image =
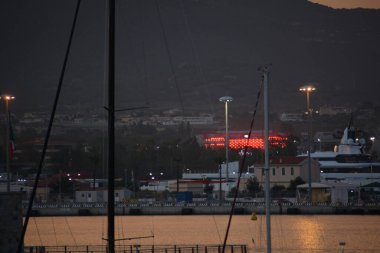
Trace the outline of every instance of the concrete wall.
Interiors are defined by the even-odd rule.
[[[21,203],[22,197],[21,193],[16,193],[13,192],[9,193],[0,193],[0,253],[12,253],[17,252],[20,234],[22,229],[22,208]]]

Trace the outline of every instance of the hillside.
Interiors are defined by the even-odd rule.
[[[260,79],[257,67],[266,63],[272,63],[271,80],[271,107],[273,111],[299,111],[305,108],[305,98],[298,90],[299,86],[312,81],[317,87],[317,91],[313,96],[313,103],[317,105],[325,104],[354,106],[359,102],[368,101],[379,105],[377,97],[380,85],[377,73],[380,68],[380,11],[359,9],[351,10],[336,10],[301,0],[186,0],[180,1],[162,0],[157,7],[154,0],[119,1],[117,8],[117,104],[119,108],[147,104],[160,111],[183,106],[186,114],[197,112],[210,113],[223,110],[217,99],[227,94],[235,98],[232,110],[239,112],[252,110]],[[0,43],[0,74],[1,92],[12,92],[18,98],[12,106],[18,112],[48,108],[52,105],[64,54],[75,5],[75,1],[63,1],[52,3],[48,1],[37,1],[33,3],[0,3],[0,31],[7,36]],[[104,7],[101,1],[84,2],[81,8],[61,100],[62,110],[73,107],[77,110],[88,108],[102,109],[105,102],[104,71]]]

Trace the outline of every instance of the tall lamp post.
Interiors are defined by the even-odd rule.
[[[226,176],[227,188],[229,191],[229,169],[228,171],[229,165],[229,154],[228,156],[229,148],[229,142],[228,123],[228,103],[233,101],[233,98],[229,96],[224,96],[220,98],[219,101],[224,103],[225,105],[225,127],[226,131],[225,136],[225,140],[226,158]]]
[[[312,121],[312,112],[313,110],[310,105],[310,93],[316,90],[315,86],[310,85],[306,85],[308,86],[301,86],[299,90],[306,93],[307,100],[307,104],[308,124],[308,194],[309,202],[312,202],[312,196],[311,177],[311,137],[312,125],[311,127]]]
[[[15,97],[11,95],[7,94],[2,94],[4,95],[0,95],[0,99],[4,100],[5,107],[6,123],[7,124],[6,129],[6,162],[7,180],[7,192],[10,192],[10,124],[9,105],[9,101],[10,101],[16,98]]]

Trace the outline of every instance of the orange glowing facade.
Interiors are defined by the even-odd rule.
[[[248,140],[247,134],[239,132],[233,132],[229,134],[229,149],[241,149],[247,146],[251,148],[258,149],[264,149],[264,140],[261,132],[254,132]],[[217,133],[215,134],[207,134],[203,135],[203,143],[206,148],[225,148],[225,135],[222,133]],[[275,146],[281,148],[285,148],[288,137],[284,134],[270,132],[269,141],[271,146]]]

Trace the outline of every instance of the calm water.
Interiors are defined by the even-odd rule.
[[[284,215],[273,215],[271,219],[272,235],[272,252],[341,252],[339,241],[346,242],[344,253],[363,252],[380,252],[380,216],[370,216],[296,215],[292,216]],[[116,242],[123,245],[139,244],[222,244],[228,220],[228,216],[218,216],[207,215],[203,216],[116,216],[115,221],[116,229],[115,238],[125,238],[154,235],[154,238],[141,239]],[[51,246],[64,245],[101,245],[106,243],[102,238],[107,236],[107,217],[99,216],[97,217],[36,217],[30,219],[24,245],[30,246],[35,245],[47,245]],[[251,252],[265,252],[266,243],[265,216],[258,216],[257,221],[251,221],[249,215],[233,216],[228,243],[233,244],[247,244]]]

